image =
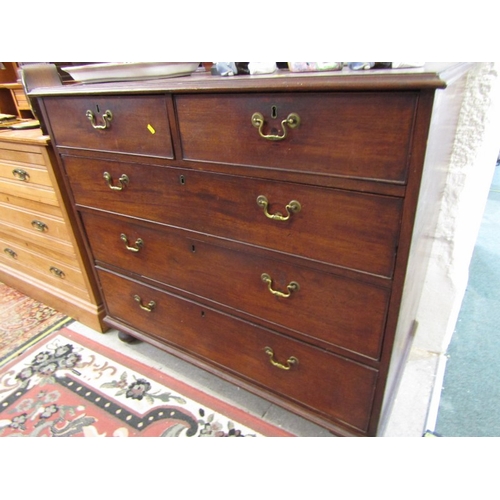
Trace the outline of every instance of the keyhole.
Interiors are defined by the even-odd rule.
[[[180,174],[179,181],[181,185],[185,185],[185,178],[182,174],[181,176]]]
[[[191,250],[194,254],[196,251],[196,246],[193,244],[191,247]]]
[[[277,106],[273,105],[271,109],[271,116],[273,119],[277,118]]]
[[[202,309],[201,313],[201,317],[205,317],[205,313]]]
[[[97,113],[100,113],[99,105],[96,104],[96,107]]]

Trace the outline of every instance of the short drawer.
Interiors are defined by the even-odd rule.
[[[402,202],[399,198],[280,182],[263,181],[257,179],[156,166],[91,160],[66,156],[65,165],[77,205],[91,207],[235,240],[314,260],[385,276],[392,276],[399,229]],[[112,181],[104,181],[104,172]],[[107,183],[118,189],[111,190]]]
[[[267,94],[182,95],[174,96],[182,144],[183,158],[189,160],[253,166],[327,175],[382,180],[397,183],[405,183],[418,93],[408,92],[314,93],[301,94],[293,93]]]
[[[31,107],[27,97],[26,96],[23,89],[13,89],[12,93],[19,109],[26,110],[31,110]]]
[[[278,395],[316,412],[362,431],[366,431],[370,416],[377,375],[377,371],[370,368],[251,324],[192,302],[99,269],[99,276],[109,314],[114,318],[164,342],[168,343],[259,385]]]
[[[118,97],[94,96],[48,98],[44,100],[50,120],[56,146],[99,150],[170,158],[174,157],[165,97],[161,96]]]
[[[316,339],[375,359],[379,357],[389,298],[389,290],[351,279],[274,259],[252,254],[250,247],[243,245],[227,249],[220,240],[210,243],[199,240],[184,233],[159,226],[155,228],[134,224],[130,219],[85,212],[81,214],[95,260],[106,263],[186,291],[192,294],[249,314],[297,332],[309,339]]]
[[[22,110],[30,110],[31,108],[26,96],[26,95],[22,89],[14,89],[13,92],[14,97],[16,101],[18,107]]]

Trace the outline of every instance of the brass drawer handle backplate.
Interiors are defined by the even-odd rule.
[[[123,233],[120,236],[120,238],[125,244],[126,249],[132,252],[139,252],[142,247],[143,247],[144,243],[142,239],[138,238],[135,242],[135,246],[130,246],[128,240],[127,236]]]
[[[25,170],[16,168],[18,169],[11,170],[14,177],[20,180],[27,182],[31,179],[30,178],[29,174]]]
[[[102,115],[102,119],[104,123],[103,125],[97,125],[96,122],[94,113],[90,110],[86,110],[86,117],[89,119],[91,123],[93,128],[96,129],[103,130],[109,127],[113,117],[112,113],[110,110],[106,110],[104,114]]]
[[[272,286],[272,281],[271,276],[264,272],[261,276],[262,281],[268,285],[268,289],[273,295],[284,298],[289,298],[293,292],[297,292],[300,288],[299,284],[295,281],[291,281],[287,286],[288,293],[284,293],[273,289]]]
[[[156,303],[155,302],[151,300],[147,305],[144,305],[143,306],[141,297],[138,295],[134,295],[134,299],[137,303],[138,302],[140,308],[145,311],[150,312],[152,312],[156,305]]]
[[[112,177],[111,176],[108,172],[104,172],[103,174],[103,178],[104,178],[108,186],[111,190],[118,191],[122,191],[127,184],[128,184],[129,180],[128,176],[126,174],[122,174],[118,180],[119,184],[120,185],[113,185]]]
[[[287,135],[287,126],[292,129],[298,127],[300,124],[300,117],[295,113],[290,113],[286,119],[282,120],[281,124],[283,131],[283,135],[267,135],[263,134],[262,130],[265,122],[264,118],[262,114],[257,112],[252,115],[251,120],[253,126],[258,128],[259,136],[267,140],[276,141],[285,139]]]
[[[274,366],[280,369],[285,370],[287,371],[291,369],[293,365],[298,364],[298,359],[294,356],[290,356],[287,361],[285,365],[278,362],[274,359],[274,353],[273,349],[269,347],[265,347],[265,353],[269,356],[270,360],[270,363]]]
[[[285,208],[288,216],[284,216],[279,212],[271,215],[268,211],[268,199],[263,195],[259,195],[256,200],[258,205],[262,208],[266,217],[273,220],[282,221],[286,221],[290,218],[293,213],[297,213],[301,211],[301,205],[298,201],[294,200],[290,201],[288,205],[287,204]]]

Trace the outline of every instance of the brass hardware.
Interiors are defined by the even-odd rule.
[[[134,295],[134,300],[139,303],[140,308],[148,312],[152,312],[156,305],[157,304],[153,301],[150,301],[147,305],[143,305],[142,303],[142,299],[138,295]]]
[[[288,216],[284,216],[279,212],[273,214],[269,214],[267,208],[269,203],[267,198],[263,195],[257,196],[257,204],[264,210],[264,214],[269,218],[273,220],[284,221],[288,220],[293,213],[298,213],[301,209],[301,205],[298,201],[294,200],[290,201],[288,205],[287,204],[285,208],[287,212]]]
[[[138,238],[135,242],[135,246],[129,246],[129,244],[127,236],[123,233],[120,236],[120,238],[125,244],[126,249],[133,252],[138,252],[142,248],[144,243],[142,239]]]
[[[28,173],[24,170],[15,168],[12,172],[13,176],[20,180],[27,182],[29,181],[30,177]]]
[[[50,266],[50,272],[56,276],[62,279],[66,278],[65,277],[65,273],[61,270],[57,268],[52,266],[51,268]]]
[[[111,175],[107,172],[104,172],[103,177],[106,181],[109,188],[116,191],[122,191],[127,183],[128,185],[129,180],[128,176],[126,174],[122,174],[118,180],[119,184],[119,185],[116,186],[112,184],[112,179]]]
[[[12,258],[17,259],[17,253],[11,249],[10,248],[6,248],[5,247],[4,252],[12,257]]]
[[[286,298],[290,297],[293,292],[299,291],[300,287],[298,283],[292,280],[287,286],[288,293],[281,292],[276,290],[273,290],[272,285],[272,281],[271,276],[264,272],[261,276],[262,281],[268,285],[268,290],[274,295],[279,297]]]
[[[280,363],[275,360],[274,359],[274,350],[269,347],[265,347],[265,353],[270,356],[270,361],[272,365],[283,370],[290,370],[293,365],[298,364],[298,359],[294,356],[290,356],[287,361],[285,365]]]
[[[257,112],[252,115],[251,120],[253,126],[257,128],[260,136],[265,139],[273,141],[276,141],[285,139],[287,135],[287,126],[292,129],[297,128],[300,124],[300,117],[295,113],[290,113],[286,119],[282,120],[281,124],[283,131],[283,135],[267,135],[263,134],[262,129],[265,121],[263,115]]]
[[[102,117],[104,124],[102,125],[97,125],[95,120],[95,116],[93,112],[91,110],[87,110],[86,112],[86,116],[90,121],[94,129],[98,129],[103,130],[109,127],[111,121],[113,117],[112,113],[110,110],[106,110]]]
[[[31,223],[32,227],[39,231],[43,232],[48,231],[48,226],[44,223],[38,220],[33,220]]]

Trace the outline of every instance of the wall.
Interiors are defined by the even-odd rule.
[[[440,168],[444,169],[447,181],[441,199],[437,228],[434,232],[429,266],[416,317],[419,324],[388,425],[383,434],[388,437],[420,437],[425,430],[434,430],[436,421],[446,358],[445,354],[453,333],[467,285],[469,267],[500,148],[500,63],[479,63],[469,77],[465,84],[463,104],[456,125],[456,135],[448,157]]]
[[[468,280],[468,270],[500,147],[500,63],[480,63],[468,78],[448,170],[446,187],[443,193],[437,229],[434,238],[430,263],[417,315],[419,327],[412,349],[441,354],[445,352],[452,336]]]

